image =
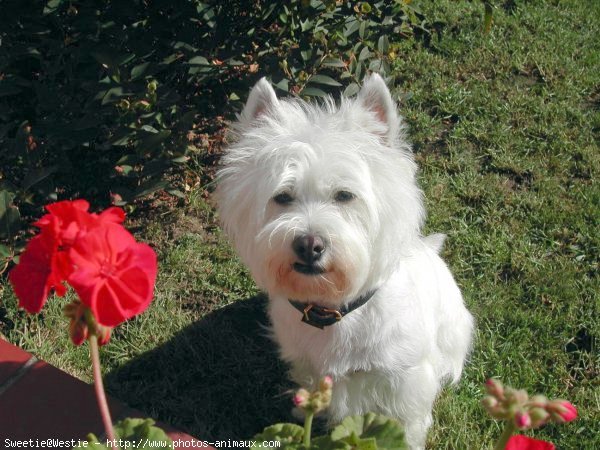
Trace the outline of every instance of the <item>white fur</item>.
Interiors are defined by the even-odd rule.
[[[259,286],[269,293],[271,325],[283,359],[291,363],[293,379],[309,388],[324,374],[334,378],[333,399],[328,413],[333,423],[348,415],[374,411],[398,418],[405,424],[408,443],[412,449],[424,448],[427,430],[432,422],[431,411],[434,400],[444,381],[458,382],[471,342],[473,320],[447,267],[438,255],[443,243],[443,235],[422,238],[420,230],[424,217],[423,199],[415,178],[417,167],[389,92],[380,76],[372,74],[355,100],[342,98],[339,107],[329,98],[321,107],[294,100],[278,100],[267,80],[261,80],[250,93],[249,100],[235,127],[236,141],[226,150],[218,176],[217,198],[223,227]],[[379,288],[371,300],[333,325],[321,330],[300,322],[301,314],[287,302],[289,298],[336,308],[375,288]],[[327,272],[320,275],[305,275],[292,270],[293,263],[298,261],[291,244],[295,237],[309,232],[324,239],[326,250],[321,261]],[[354,193],[355,199],[345,202],[335,201],[335,193],[341,190]],[[283,191],[291,195],[294,201],[283,206],[272,199]]]

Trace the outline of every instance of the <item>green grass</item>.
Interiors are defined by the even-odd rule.
[[[600,120],[600,2],[586,1],[517,2],[517,9],[495,7],[493,28],[488,36],[481,33],[483,8],[481,2],[422,2],[426,17],[445,23],[430,45],[406,40],[398,47],[394,70],[401,111],[409,124],[429,210],[427,230],[450,234],[444,254],[464,292],[466,303],[477,319],[476,342],[459,387],[447,389],[437,403],[429,444],[432,449],[486,449],[501,430],[479,407],[484,379],[494,375],[515,386],[573,401],[581,415],[574,424],[545,427],[534,435],[552,441],[561,449],[600,449],[600,359],[597,344],[600,335],[599,256],[600,191],[598,187]],[[137,235],[156,246],[161,261],[156,300],[146,313],[118,328],[102,355],[109,390],[119,397],[202,438],[248,437],[268,422],[289,419],[288,381],[261,324],[265,324],[263,301],[216,227],[212,209],[194,193],[184,208],[153,211],[151,223],[142,222]],[[19,311],[7,285],[1,285],[0,330],[11,341],[86,381],[91,380],[86,348],[70,346],[60,310],[65,301],[53,298],[40,316],[28,317]]]

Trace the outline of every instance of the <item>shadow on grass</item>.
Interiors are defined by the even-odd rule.
[[[267,337],[266,298],[261,295],[226,306],[209,314],[200,321],[184,329],[168,342],[111,372],[105,379],[108,392],[137,409],[206,441],[249,438],[272,422],[291,421],[291,398],[289,391],[293,386],[287,379],[285,365],[278,358],[275,344]]]

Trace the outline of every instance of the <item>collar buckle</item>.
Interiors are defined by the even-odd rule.
[[[374,289],[338,310],[324,307],[311,303],[307,304],[296,300],[288,299],[289,303],[296,309],[302,313],[302,317],[301,321],[315,327],[322,329],[326,326],[332,325],[340,321],[344,316],[365,304],[376,293],[377,289]]]

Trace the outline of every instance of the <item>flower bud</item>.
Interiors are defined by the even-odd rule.
[[[146,100],[141,100],[134,102],[134,108],[140,110],[149,110],[151,106],[151,104]]]
[[[302,388],[297,391],[293,397],[293,401],[294,405],[301,408],[305,408],[308,404],[309,403],[310,395],[308,391],[307,390]]]
[[[489,395],[494,397],[499,400],[504,399],[504,388],[501,382],[496,379],[491,378],[486,381],[486,389]]]
[[[565,400],[554,400],[549,402],[546,409],[551,415],[554,420],[560,423],[573,421],[577,416],[577,411],[575,407],[569,402]]]
[[[490,395],[491,396],[487,396],[482,399],[482,404],[485,409],[489,411],[492,410],[498,406],[498,400],[494,397]]]
[[[324,392],[321,392],[322,405],[322,409],[324,409],[328,408],[331,402],[332,394],[332,390],[330,389]]]
[[[536,395],[532,397],[528,403],[529,406],[539,408],[545,408],[548,402],[548,400],[545,396],[541,395]]]
[[[129,101],[125,99],[123,99],[117,103],[117,105],[120,109],[124,110],[128,110],[129,109],[131,105]]]
[[[69,336],[74,345],[79,346],[88,338],[89,332],[87,323],[85,319],[85,306],[77,301],[67,304],[63,309],[64,315],[70,319],[69,328]]]
[[[531,420],[531,428],[537,428],[544,425],[547,421],[549,419],[550,415],[544,408],[540,407],[534,407],[530,409],[529,413]]]
[[[529,413],[525,411],[519,411],[515,413],[514,418],[514,422],[518,429],[526,429],[530,427],[532,422]]]
[[[96,332],[98,345],[101,346],[105,345],[109,342],[111,334],[112,328],[96,324]]]
[[[323,392],[317,391],[311,394],[310,401],[310,407],[313,412],[317,413],[325,409],[329,406],[331,399],[331,391]]]
[[[522,405],[526,403],[528,399],[528,393],[524,390],[518,390],[510,388],[507,388],[505,392],[506,402],[510,405]]]
[[[123,200],[122,196],[120,194],[111,192],[110,195],[110,201],[112,205],[118,205],[122,204]]]
[[[75,346],[79,346],[88,339],[88,329],[87,325],[84,321],[80,320],[71,320],[69,327],[69,333],[71,340]]]
[[[322,392],[324,392],[332,389],[333,385],[333,380],[331,376],[328,375],[323,378],[322,378],[320,382],[319,389]]]

